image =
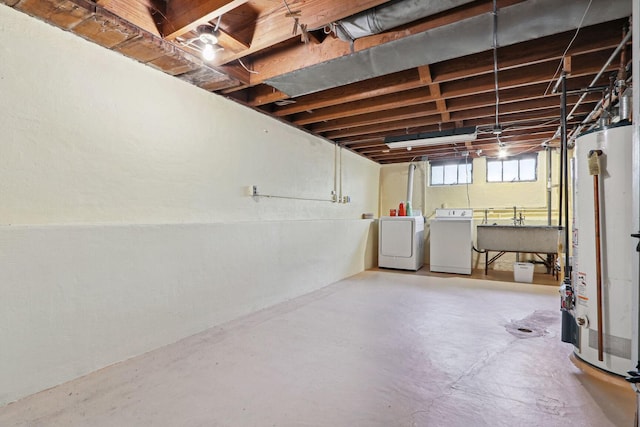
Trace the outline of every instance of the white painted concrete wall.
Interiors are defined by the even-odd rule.
[[[359,219],[363,212],[378,212],[379,166],[350,152],[343,152],[343,191],[352,197],[352,204],[246,197],[246,186],[257,184],[260,192],[294,197],[329,198],[334,183],[334,147],[330,144],[29,17],[0,4],[0,398],[0,405],[179,339],[244,314],[305,293],[358,272],[375,263],[375,229],[373,221]]]

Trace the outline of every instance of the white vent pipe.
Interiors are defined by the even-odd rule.
[[[413,186],[414,176],[414,172],[416,167],[417,166],[413,163],[409,165],[408,174],[407,194],[407,198],[406,200],[407,202],[412,204]]]

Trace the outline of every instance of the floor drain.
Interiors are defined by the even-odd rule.
[[[518,331],[526,333],[530,333],[534,332],[532,330],[527,328],[521,327],[522,328],[518,328]]]

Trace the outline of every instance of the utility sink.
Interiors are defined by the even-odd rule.
[[[485,250],[505,252],[544,253],[557,253],[559,233],[561,233],[562,228],[557,226],[531,226],[509,225],[477,225],[477,245],[479,250]]]

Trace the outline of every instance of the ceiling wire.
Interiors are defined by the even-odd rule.
[[[499,130],[499,95],[498,72],[497,47],[497,27],[498,23],[497,8],[497,0],[493,0],[493,49],[494,71],[494,80],[496,101],[495,106],[495,128]]]
[[[243,62],[239,57],[238,60],[238,61],[243,68],[248,72],[252,74],[259,74],[259,72],[258,71],[250,70]]]
[[[196,36],[186,41],[180,38],[176,38],[176,41],[185,47],[189,47],[194,43],[200,40],[198,36]],[[218,17],[217,22],[214,28],[214,31],[218,31],[221,20],[222,15]]]
[[[544,93],[544,97],[547,95],[558,74],[563,67],[565,57],[566,57],[567,53],[573,44],[577,37],[580,30],[589,11],[593,0],[590,0],[588,4],[577,28],[572,39],[571,40],[563,53],[558,66]]]
[[[286,0],[283,0],[283,2],[290,15],[293,15],[293,13],[290,8]]]

